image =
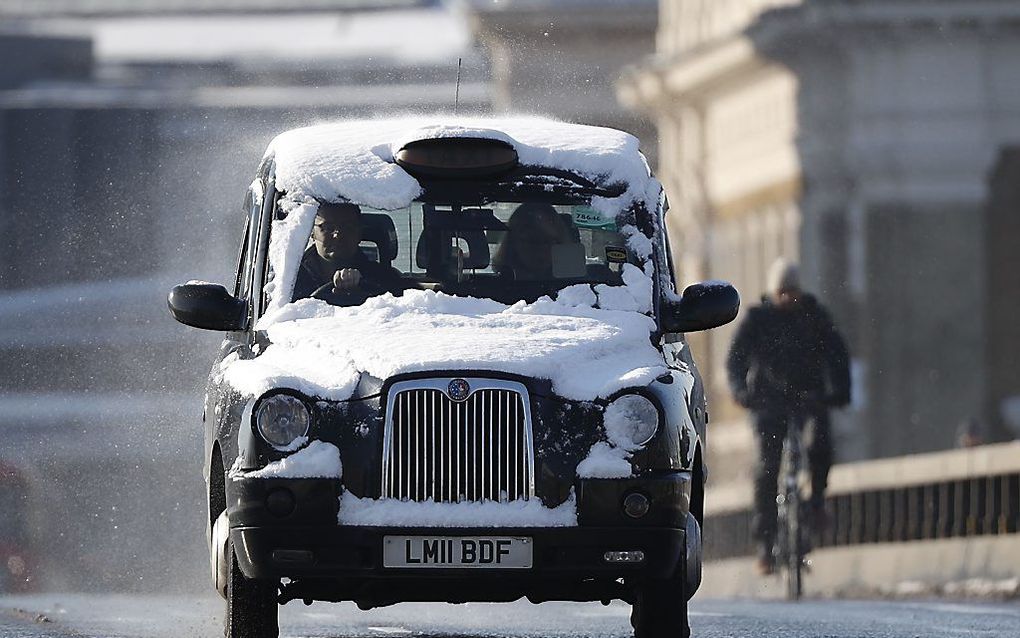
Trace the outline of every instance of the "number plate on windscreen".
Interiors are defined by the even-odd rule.
[[[385,536],[383,551],[384,567],[415,568],[489,568],[524,569],[532,567],[533,555],[531,537],[455,537],[411,536]]]

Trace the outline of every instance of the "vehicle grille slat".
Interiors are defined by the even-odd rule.
[[[455,427],[456,435],[456,445],[452,451],[455,463],[454,482],[452,501],[459,502],[463,500],[463,496],[462,485],[467,473],[463,457],[463,450],[466,442],[463,430],[467,418],[465,411],[467,404],[462,402],[454,405],[456,413]]]
[[[493,433],[491,420],[482,418],[481,423],[481,500],[492,500],[493,496],[493,483],[491,470],[493,466],[493,458],[491,452],[493,448]],[[482,396],[487,404],[487,408],[484,414],[493,414],[493,392],[488,392]]]
[[[504,463],[496,463],[497,484],[496,499],[502,501],[504,489]],[[499,392],[499,408],[498,413],[500,418],[500,422],[506,422],[506,417],[507,397],[505,392]],[[502,459],[504,450],[504,431],[497,429],[496,433],[498,438],[497,451],[497,460]]]
[[[404,476],[403,463],[396,463],[396,477],[399,497],[403,497]],[[397,430],[397,443],[396,447],[397,453],[397,458],[403,458],[404,438],[404,434],[402,430]],[[403,411],[403,401],[401,401],[396,408],[398,412]]]
[[[511,472],[512,490],[515,492],[519,490],[518,479],[518,474],[519,458],[518,452],[519,448],[518,441],[518,412],[516,402],[512,402],[512,412],[511,421],[513,430],[512,435]]]
[[[471,409],[469,465],[470,482],[469,501],[481,501],[484,482],[482,475],[482,460],[480,455],[482,448],[481,438],[482,434],[481,428],[482,416],[484,412],[483,395],[477,393],[468,398]]]
[[[533,463],[530,416],[527,393],[521,384],[498,381],[473,380],[474,390],[466,400],[459,402],[452,400],[443,389],[448,380],[428,380],[417,385],[407,381],[391,391],[385,432],[382,483],[382,497],[406,500],[441,502],[527,500],[534,496]]]
[[[500,440],[499,439],[499,429],[491,427],[493,422],[498,423],[500,418],[500,414],[502,405],[502,397],[500,392],[495,392],[493,398],[493,418],[489,424],[490,445],[487,452],[490,460],[489,474],[490,488],[488,495],[488,499],[498,501],[499,497],[499,470],[498,465]]]

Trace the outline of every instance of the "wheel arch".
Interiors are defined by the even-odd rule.
[[[218,441],[213,443],[210,459],[210,466],[208,492],[208,508],[209,516],[208,523],[210,531],[219,515],[226,510],[226,503],[225,482],[226,478],[220,446]]]
[[[694,461],[692,468],[692,479],[690,511],[703,527],[704,521],[705,485],[706,474],[703,459],[701,442],[696,445],[695,450]]]

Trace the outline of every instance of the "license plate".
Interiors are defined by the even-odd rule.
[[[383,567],[416,568],[484,568],[523,569],[531,568],[533,561],[532,539],[528,537],[474,537],[384,536]]]

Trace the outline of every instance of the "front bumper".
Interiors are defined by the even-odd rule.
[[[228,486],[230,536],[242,572],[249,578],[272,579],[287,578],[293,581],[283,587],[281,601],[297,598],[324,600],[353,600],[366,607],[402,601],[446,601],[450,602],[514,600],[523,596],[535,601],[628,599],[634,581],[669,579],[680,566],[686,544],[684,529],[690,501],[690,473],[673,472],[661,475],[628,479],[579,479],[575,485],[578,519],[577,527],[377,527],[347,526],[336,523],[340,485],[335,481],[315,479],[233,479]],[[415,569],[383,567],[383,538],[388,535],[417,536],[511,536],[532,538],[533,566],[524,570],[447,568]],[[622,498],[635,490],[646,495],[650,501],[649,513],[637,520],[626,517],[621,506]],[[643,551],[645,560],[637,563],[610,563],[605,560],[606,552]],[[293,508],[280,508],[280,489],[293,495]]]
[[[292,581],[282,587],[281,603],[293,599],[353,601],[366,608],[402,602],[502,602],[526,597],[536,603],[551,600],[588,600],[629,599],[634,582],[671,578],[680,564],[686,543],[683,529],[551,528],[399,528],[335,526],[331,529],[315,528],[268,529],[264,528],[235,528],[230,531],[241,571],[251,578],[288,578]],[[487,536],[524,536],[532,539],[534,566],[525,570],[442,568],[430,569],[382,568],[383,536],[400,535]],[[628,551],[643,550],[645,561],[635,564],[609,564],[603,559],[606,551]]]

